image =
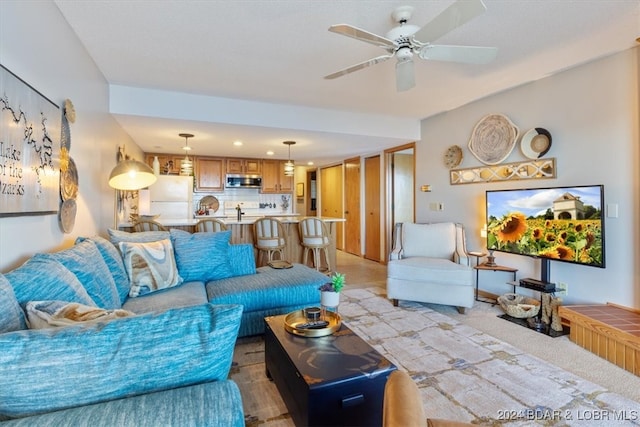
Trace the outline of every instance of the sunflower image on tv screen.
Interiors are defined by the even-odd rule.
[[[604,225],[602,212],[603,196],[603,186],[580,186],[538,189],[487,191],[487,248],[499,251],[595,266],[604,267]]]

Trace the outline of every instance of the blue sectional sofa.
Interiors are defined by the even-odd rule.
[[[240,390],[228,377],[236,338],[264,332],[264,317],[319,304],[318,287],[327,281],[326,276],[298,263],[289,269],[256,268],[253,247],[247,244],[230,245],[230,232],[191,234],[183,231],[127,233],[109,229],[109,240],[98,236],[78,239],[73,247],[59,252],[36,254],[21,266],[0,276],[0,420],[2,425],[47,426],[81,425],[158,426],[245,426]]]

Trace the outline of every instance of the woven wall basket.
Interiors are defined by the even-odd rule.
[[[515,146],[519,133],[519,129],[510,119],[503,115],[499,114],[490,114],[481,119],[474,128],[468,144],[469,149],[475,157],[483,163],[489,165],[495,165],[500,163],[506,159],[512,151]]]

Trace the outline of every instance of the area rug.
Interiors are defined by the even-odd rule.
[[[621,426],[640,425],[640,404],[603,388],[538,358],[527,354],[512,346],[419,303],[403,302],[400,307],[393,307],[380,288],[346,290],[342,292],[340,310],[343,320],[354,331],[402,370],[407,371],[418,385],[427,416],[494,426],[572,426],[576,425]],[[275,385],[265,377],[264,344],[261,338],[240,339],[236,347],[231,377],[238,385],[242,394],[247,426],[290,427],[293,423]]]

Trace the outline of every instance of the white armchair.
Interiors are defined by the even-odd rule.
[[[427,224],[405,223],[395,224],[393,247],[387,269],[387,297],[392,299],[394,306],[398,306],[398,299],[456,306],[459,312],[464,313],[465,308],[472,308],[474,300],[473,271],[470,266],[466,250],[464,229],[461,224],[448,222]]]

